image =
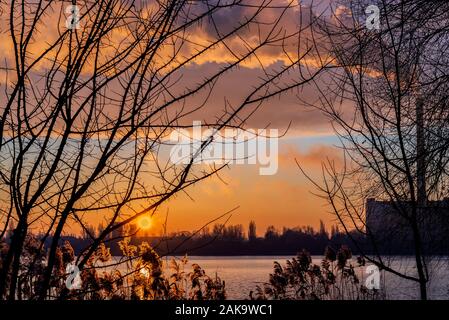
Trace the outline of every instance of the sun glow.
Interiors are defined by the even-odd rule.
[[[142,230],[146,230],[150,229],[152,225],[152,221],[151,217],[147,216],[142,216],[138,221],[138,227]]]

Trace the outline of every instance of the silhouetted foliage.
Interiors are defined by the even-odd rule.
[[[326,248],[325,256],[320,265],[312,264],[312,259],[309,252],[305,250],[298,253],[297,257],[286,261],[285,267],[275,260],[273,273],[269,277],[269,282],[261,286],[256,287],[255,295],[250,291],[250,298],[261,300],[268,299],[323,300],[348,299],[353,300],[380,299],[382,296],[379,290],[366,288],[356,272],[356,267],[351,262],[352,254],[350,249],[346,246],[342,246],[337,253],[330,247]],[[362,259],[357,259],[358,267],[362,266]]]
[[[103,244],[98,247],[94,254],[90,256],[84,268],[79,272],[80,286],[69,288],[67,284],[71,275],[67,268],[75,259],[75,254],[70,242],[66,241],[57,248],[56,260],[50,283],[48,299],[93,300],[129,299],[140,300],[177,300],[181,299],[204,300],[221,300],[226,298],[225,283],[217,275],[210,278],[198,264],[192,264],[192,271],[185,270],[188,263],[188,258],[177,259],[173,258],[169,263],[169,266],[165,266],[163,260],[149,244],[144,242],[137,246],[130,244],[128,237],[119,242],[122,257],[113,259],[110,250]],[[19,299],[35,299],[40,292],[42,280],[42,276],[46,266],[46,258],[47,250],[39,246],[40,241],[32,237],[27,237],[19,277],[17,292]],[[0,241],[0,270],[4,257],[4,253],[8,245]],[[33,261],[37,256],[39,261]]]

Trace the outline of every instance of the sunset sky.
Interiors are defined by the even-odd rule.
[[[259,175],[258,165],[234,164],[220,172],[220,178],[214,177],[188,189],[187,194],[179,194],[160,210],[154,218],[155,222],[152,229],[157,233],[168,212],[168,230],[174,231],[195,230],[233,208],[237,207],[228,223],[233,224],[243,224],[246,230],[249,220],[255,220],[258,228],[257,232],[262,235],[268,226],[273,225],[281,230],[283,226],[292,227],[310,225],[317,227],[322,219],[328,227],[335,222],[334,216],[330,214],[326,202],[312,193],[317,191],[301,172],[296,163],[295,158],[312,178],[321,179],[321,163],[329,159],[342,162],[342,152],[336,147],[340,143],[333,131],[328,118],[320,112],[304,104],[300,100],[315,101],[317,93],[312,86],[307,86],[298,91],[293,91],[265,103],[249,120],[247,128],[257,129],[266,127],[276,129],[281,133],[288,129],[287,134],[279,139],[279,168],[277,174],[270,176]],[[191,119],[206,122],[208,114],[215,115],[222,107],[223,97],[238,100],[239,95],[248,84],[254,83],[260,71],[258,68],[242,68],[237,72],[233,73],[221,80],[214,97],[207,103],[205,117]],[[208,62],[201,65],[195,65],[185,71],[188,76],[191,72],[199,79],[214,62]],[[225,222],[226,216],[220,222]],[[195,78],[188,81],[195,82]]]
[[[220,173],[220,179],[215,177],[196,186],[189,190],[187,195],[181,194],[167,204],[155,218],[154,228],[161,224],[168,211],[168,229],[174,231],[193,230],[238,206],[228,223],[233,224],[243,224],[246,229],[250,220],[255,220],[258,228],[257,232],[262,235],[270,224],[280,229],[284,226],[292,227],[307,225],[318,227],[320,219],[324,221],[328,227],[336,222],[325,201],[311,193],[316,191],[299,170],[295,158],[310,176],[319,180],[321,176],[321,162],[330,159],[342,162],[342,152],[334,146],[339,144],[328,119],[320,112],[305,103],[317,103],[318,94],[314,85],[305,85],[298,90],[290,91],[265,103],[248,121],[247,128],[274,128],[282,132],[289,127],[286,135],[279,140],[279,172],[272,176],[260,176],[257,165],[233,165]],[[250,85],[257,84],[257,78],[263,75],[259,64],[253,59],[254,63],[250,63],[227,75],[218,82],[215,93],[208,102],[203,117],[191,119],[207,121],[207,116],[217,114],[217,110],[222,110],[224,98],[236,103]],[[217,68],[231,59],[225,50],[218,50],[217,54],[208,55],[201,61],[185,70],[184,80],[196,83],[211,69]],[[275,48],[259,57],[266,68],[276,70],[280,68],[286,59],[284,52]],[[287,30],[294,30],[300,26],[299,7],[287,11],[282,23]],[[330,1],[314,2],[314,10],[324,12],[332,6],[337,15],[345,11]],[[246,13],[242,12],[228,12],[229,17],[223,16],[221,22],[225,29],[232,16],[236,21]],[[248,39],[256,38],[257,30],[253,30],[246,35]],[[300,5],[307,9],[310,2],[301,0]],[[279,0],[274,2],[285,5],[291,1]],[[292,50],[296,50],[295,46],[297,39],[293,39],[291,45]],[[304,63],[313,66],[315,61],[308,61]],[[296,77],[293,72],[289,77]],[[235,46],[240,45],[236,39]],[[269,9],[266,14],[269,20]],[[272,10],[275,17],[276,10]]]
[[[224,213],[237,207],[228,223],[233,224],[243,224],[246,228],[250,220],[256,220],[259,234],[263,234],[268,225],[273,225],[278,228],[310,225],[317,227],[321,219],[328,225],[334,223],[334,217],[329,213],[324,201],[311,193],[316,191],[301,173],[295,161],[299,162],[310,176],[319,179],[321,172],[321,162],[329,158],[341,162],[341,152],[333,146],[339,143],[327,118],[304,102],[317,103],[317,93],[315,85],[311,84],[284,93],[264,103],[246,123],[246,128],[259,129],[265,128],[278,129],[281,134],[289,129],[279,142],[279,168],[277,174],[270,176],[260,176],[257,165],[232,165],[220,172],[220,177],[213,177],[190,188],[184,193],[180,193],[158,210],[153,219],[151,231],[157,234],[161,232],[163,221],[167,218],[168,231],[195,230]],[[275,46],[268,46],[259,52],[257,59],[249,59],[233,71],[225,74],[215,85],[214,91],[201,110],[184,119],[185,123],[196,121],[206,122],[217,117],[225,108],[239,103],[250,88],[257,85],[264,73],[280,69],[288,60],[288,54],[294,56],[305,49],[296,36],[288,39],[283,49]],[[257,44],[259,34],[266,32],[262,29],[248,27],[237,36],[231,37],[225,46],[220,45],[200,56],[183,69],[176,85],[170,89],[175,92],[183,90],[199,82],[212,72],[218,70],[235,59],[229,49],[242,54],[246,49],[242,39],[253,45]],[[302,1],[294,4],[283,16],[280,28],[293,32],[300,27],[300,22],[307,25],[309,1]],[[30,45],[36,55],[42,52],[57,35],[54,23],[60,13],[56,10],[43,18],[48,21]],[[240,7],[222,11],[214,18],[218,28],[224,33],[239,21],[243,21],[255,9]],[[189,36],[190,42],[182,48],[187,53],[195,52],[200,44],[206,44],[212,41],[215,32],[211,25],[200,25]],[[12,46],[8,32],[0,32],[0,51],[7,63],[12,63]],[[272,9],[265,9],[260,20],[274,21],[280,13],[275,4],[284,6],[292,1],[275,0]],[[7,78],[4,70],[0,69],[0,84],[2,88],[15,80],[13,73]],[[304,71],[311,73],[317,61],[310,58],[303,61]],[[314,11],[329,9],[329,1],[314,2]],[[296,69],[280,80],[288,83],[300,75]],[[193,106],[201,103],[205,96],[198,95],[188,102]],[[34,67],[38,73],[47,68],[44,60]],[[114,40],[118,43],[128,35],[117,32]],[[344,8],[336,7],[334,12],[338,15],[344,12]],[[7,30],[8,26],[0,22],[0,30]],[[152,1],[142,2],[151,7]],[[161,54],[161,62],[167,58]],[[300,18],[302,8],[305,14]]]
[[[155,221],[154,227],[160,225],[165,218],[165,213],[168,212],[168,226],[170,230],[179,231],[197,229],[209,221],[238,206],[228,223],[233,224],[243,224],[246,228],[250,220],[256,220],[259,234],[263,234],[267,226],[272,225],[280,229],[284,226],[292,227],[297,226],[310,225],[317,227],[321,218],[328,225],[335,223],[334,218],[328,211],[325,201],[312,194],[315,189],[302,174],[296,164],[295,159],[314,177],[319,178],[321,173],[321,162],[327,158],[338,159],[338,152],[330,143],[332,136],[311,136],[309,137],[298,137],[284,138],[280,145],[279,169],[277,174],[272,176],[260,176],[256,165],[233,165],[220,174],[221,179],[213,178],[190,189],[189,196],[181,194],[167,204],[168,208],[161,209],[159,214],[154,217]]]

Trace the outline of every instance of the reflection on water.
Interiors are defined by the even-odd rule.
[[[248,299],[250,291],[255,289],[256,285],[266,282],[273,269],[273,262],[277,261],[284,264],[286,259],[291,259],[293,256],[230,256],[226,257],[220,256],[189,256],[189,261],[186,267],[190,267],[194,263],[198,263],[206,272],[210,276],[214,276],[216,272],[222,280],[225,280],[228,299]],[[429,298],[434,299],[449,299],[449,257],[439,257],[432,260],[429,264],[429,272],[431,280],[429,284]],[[381,277],[381,287],[384,291],[388,299],[415,299],[419,298],[419,287],[417,283],[407,280],[386,272],[382,272]],[[416,276],[416,271],[413,258],[405,257],[386,257],[385,261],[390,267],[412,276]],[[314,256],[313,263],[317,264],[321,263],[322,257]],[[357,272],[362,279],[364,275],[364,269],[360,268]],[[172,258],[164,258],[164,261],[168,261]],[[355,261],[351,262],[356,265]]]

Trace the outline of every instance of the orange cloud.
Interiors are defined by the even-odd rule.
[[[314,170],[321,169],[322,163],[329,161],[333,162],[337,167],[341,167],[343,165],[344,161],[342,150],[334,146],[321,144],[313,146],[306,151],[301,151],[297,148],[293,146],[289,146],[286,151],[282,152],[279,157],[279,161],[280,165],[289,165],[296,164],[296,162],[305,169]]]

